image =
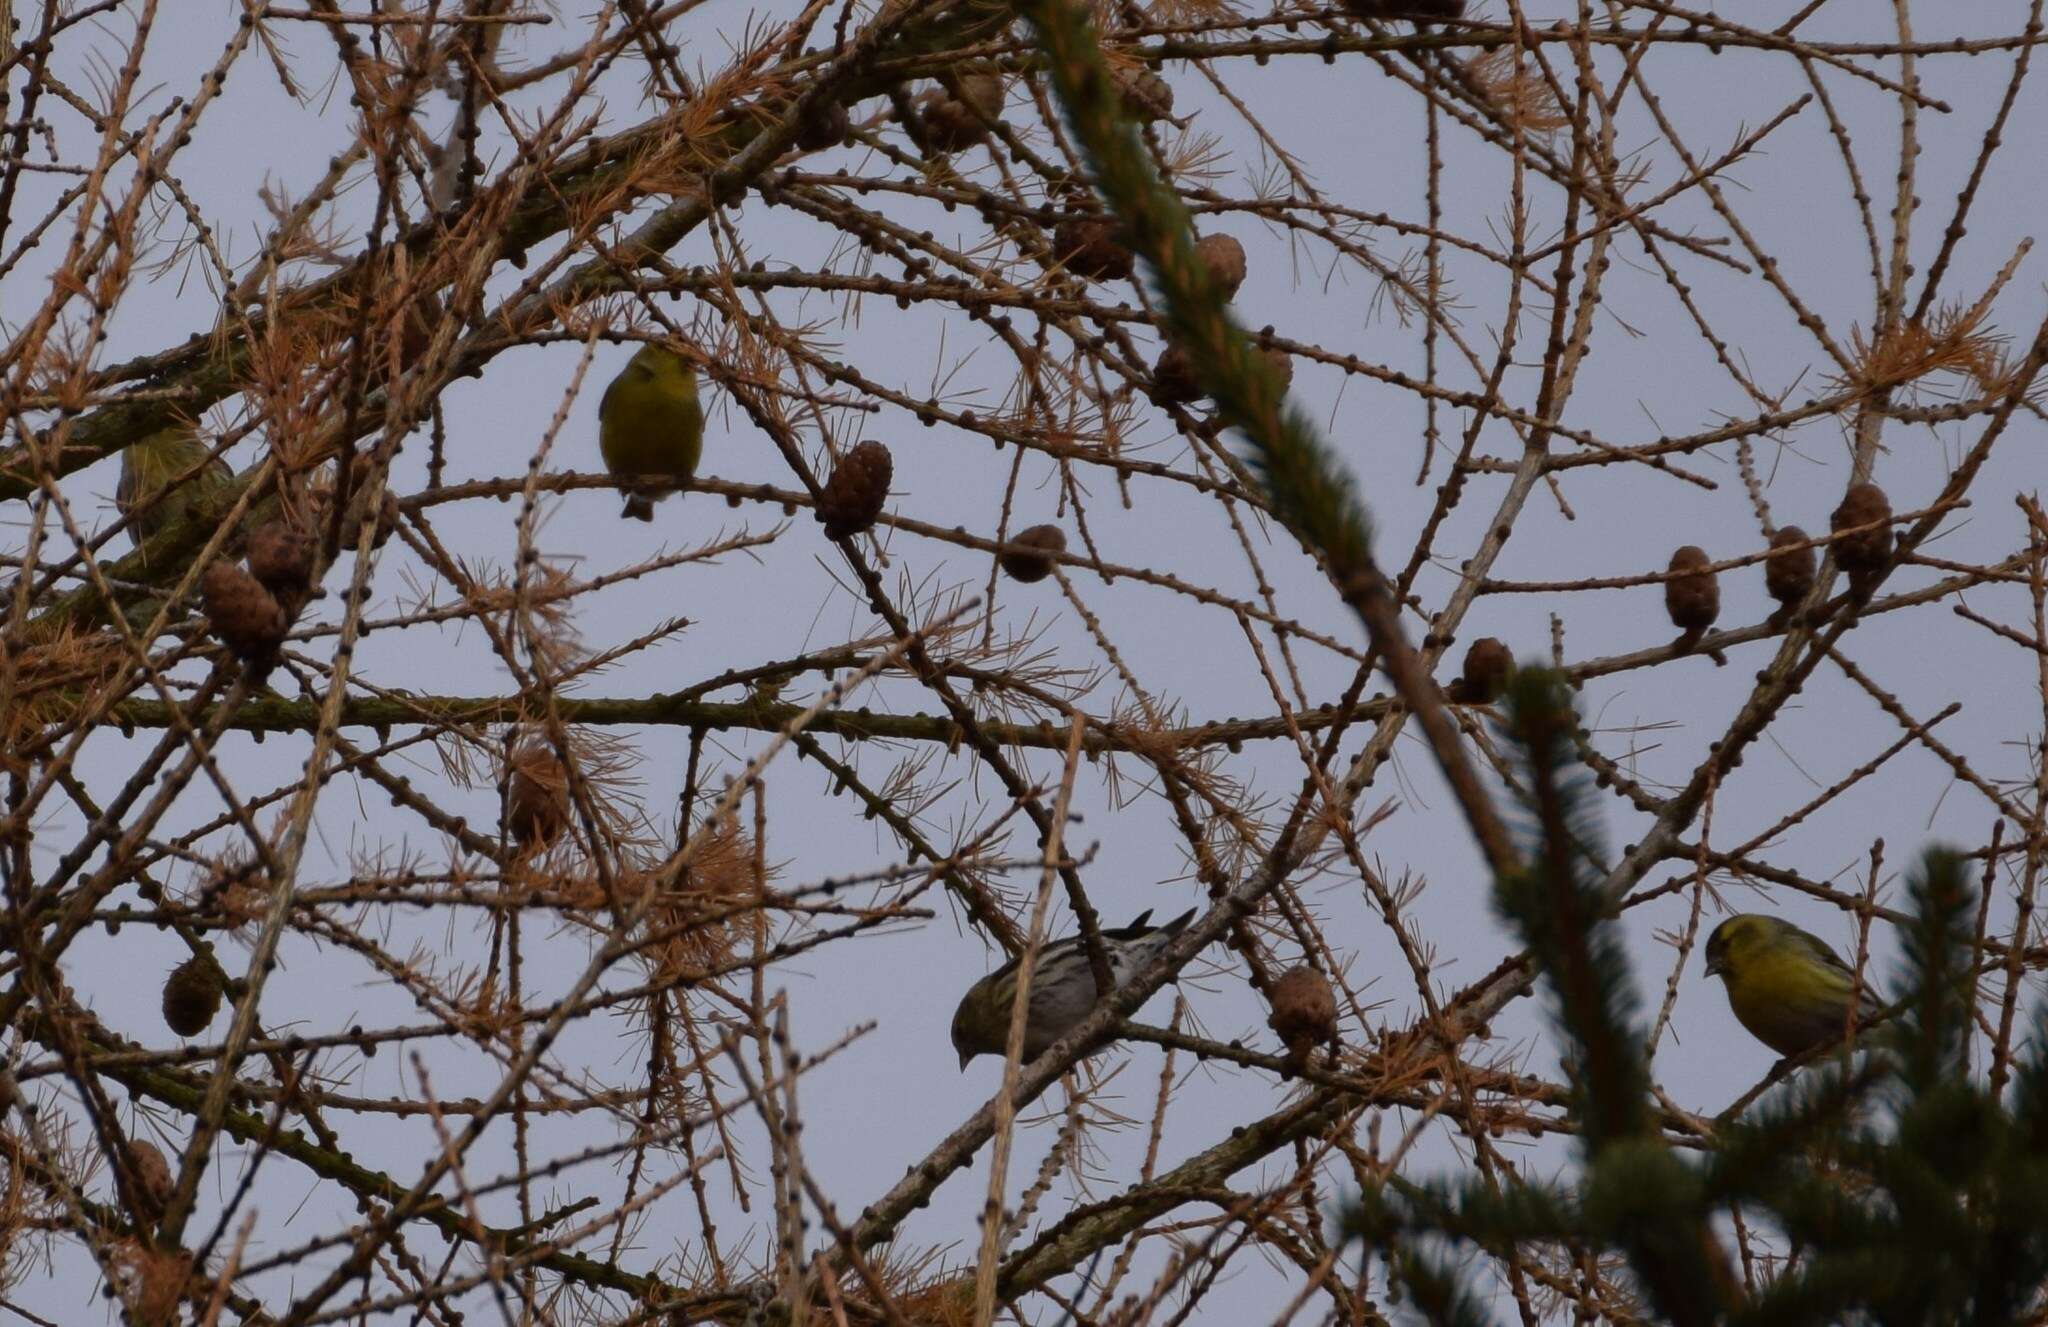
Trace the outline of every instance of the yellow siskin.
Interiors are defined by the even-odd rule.
[[[184,516],[193,500],[232,478],[232,469],[218,457],[200,467],[212,450],[189,426],[173,424],[124,448],[115,504],[124,516],[132,516],[130,539],[138,549]]]
[[[1844,1037],[1856,988],[1853,971],[1830,946],[1809,932],[1777,918],[1759,914],[1735,914],[1719,924],[1709,938],[1705,952],[1705,973],[1722,976],[1733,1014],[1750,1033],[1782,1056],[1794,1056]],[[1881,1008],[1868,989],[1864,989],[1857,1010],[1859,1020],[1867,1020]]]
[[[651,343],[643,346],[605,390],[599,408],[601,452],[608,472],[617,479],[645,478],[666,482],[686,482],[694,476],[702,451],[703,419],[694,368],[686,359],[663,347]],[[627,498],[622,515],[650,522],[659,492],[632,492]]]
[[[1090,1014],[1099,998],[1083,938],[1078,935],[1043,946],[1035,962],[1028,999],[1022,1061],[1034,1060]],[[971,987],[958,1005],[950,1033],[963,1070],[978,1054],[1004,1055],[1016,993],[1018,962],[1015,958]],[[1130,979],[1185,929],[1196,913],[1193,909],[1158,927],[1149,926],[1149,909],[1126,927],[1100,932],[1112,977],[1119,986]]]

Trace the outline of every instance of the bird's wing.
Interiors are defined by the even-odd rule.
[[[1079,935],[1045,943],[1041,946],[1034,964],[1033,985],[1037,986],[1046,974],[1050,965],[1077,952],[1086,955]],[[986,980],[991,982],[1015,972],[1020,964],[1022,955],[1021,951],[997,969],[990,973]]]
[[[1853,984],[1856,980],[1854,971],[1835,950],[1817,937],[1799,929],[1794,935],[1802,949],[1811,956],[1843,976],[1845,986]],[[1867,1020],[1883,1011],[1885,1001],[1874,991],[1867,977],[1860,988],[1858,1003],[1858,1018]]]
[[[1017,955],[1013,955],[1001,966],[987,975],[983,980],[988,982],[992,982],[1014,972],[1018,968],[1021,958],[1022,950]]]
[[[1152,909],[1147,909],[1124,927],[1104,929],[1100,932],[1106,941],[1126,941],[1138,938],[1149,930],[1149,920]]]
[[[1834,949],[1818,937],[1802,929],[1792,928],[1792,939],[1812,957],[1829,966],[1853,977],[1853,971]]]
[[[1149,936],[1162,934],[1168,938],[1178,936],[1194,918],[1198,910],[1191,907],[1178,917],[1155,926],[1148,923],[1153,910],[1147,909],[1125,927],[1102,930],[1105,940],[1124,942],[1138,940]]]
[[[1149,924],[1151,909],[1146,910],[1125,927],[1101,930],[1101,935],[1113,980],[1120,985],[1163,946],[1182,931],[1197,911],[1192,908],[1172,921],[1156,927]],[[1088,959],[1084,936],[1077,934],[1044,944],[1034,965],[1033,986],[1038,988],[1054,966],[1076,961],[1087,967]],[[1018,967],[1020,956],[1015,956],[990,975],[989,981],[1011,973]]]

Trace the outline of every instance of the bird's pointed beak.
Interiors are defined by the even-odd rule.
[[[972,1052],[962,1049],[959,1053],[959,1069],[964,1072],[974,1057]]]
[[[1727,969],[1724,958],[1717,955],[1706,959],[1704,971],[1708,977],[1719,976],[1725,977]]]

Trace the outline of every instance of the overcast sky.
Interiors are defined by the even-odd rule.
[[[800,1045],[820,1049],[861,1023],[874,1030],[803,1082],[809,1159],[844,1213],[855,1212],[989,1097],[1000,1071],[987,1059],[960,1073],[946,1035],[955,999],[998,958],[933,897],[939,916],[776,966]],[[805,512],[770,546],[585,597],[575,626],[599,650],[680,614],[689,630],[579,685],[579,696],[646,695],[873,631],[837,553]],[[1684,542],[1733,557],[1763,542],[1729,450],[1683,461],[1710,489],[1637,467],[1578,469],[1529,504],[1496,574],[1538,581],[1653,572]],[[300,197],[355,132],[326,37],[296,24],[284,54],[308,86],[294,103],[258,54],[242,60],[175,168],[231,262],[255,253],[271,221],[257,191]],[[1422,104],[1363,57],[1216,65],[1274,138],[1295,148],[1325,196],[1367,213],[1425,219]],[[1635,240],[1621,240],[1568,424],[1625,444],[1756,414]],[[1962,702],[1938,734],[1989,780],[2022,783],[2042,724],[2035,659],[1956,617],[1945,604],[1870,620],[1850,637],[1849,655],[1918,718]],[[1869,260],[1840,155],[1819,104],[1810,102],[1721,181],[1744,223],[1838,340],[1872,315]],[[1489,913],[1484,874],[1425,751],[1411,736],[1360,807],[1393,806],[1365,843],[1383,875],[1428,882],[1408,915],[1435,952],[1440,990],[1478,978],[1515,947]],[[1146,585],[1077,572],[1076,590],[1150,697],[1195,721],[1275,712],[1244,636],[1228,613]],[[1985,843],[1996,808],[1916,748],[1761,854],[1806,876],[1856,887],[1881,836],[1888,882],[1928,840]],[[1421,324],[1397,317],[1358,266],[1238,217],[1219,223],[1251,252],[1241,321],[1420,377]],[[1590,682],[1581,698],[1602,748],[1653,789],[1683,780],[1739,708],[1775,641]],[[1741,843],[1894,742],[1899,728],[1839,670],[1822,669],[1713,801],[1711,842]],[[1169,808],[1130,760],[1083,765],[1069,838],[1107,921],[1200,902]],[[1422,410],[1412,394],[1302,361],[1293,385],[1361,483],[1385,564],[1404,563],[1444,469],[1418,488]],[[1015,368],[981,325],[872,300],[822,334],[867,376],[921,397],[946,373],[948,395],[985,412],[999,403]],[[1183,486],[1134,478],[1127,509],[1106,473],[1086,473],[1089,527],[1104,557],[1248,596],[1254,584],[1220,513]],[[449,480],[522,474],[572,378],[579,351],[562,345],[508,353],[444,394]],[[1706,160],[1812,90],[1797,63],[1777,54],[1660,45],[1642,65],[1665,113]],[[992,534],[1012,459],[982,439],[887,411],[837,426],[895,451],[894,512]],[[618,521],[616,495],[588,491],[545,503],[540,546],[587,576],[727,533],[774,530],[780,511],[699,494],[668,499],[648,526]],[[1670,640],[1658,587],[1481,599],[1460,633],[1547,654],[1556,614],[1567,660],[1593,659]],[[904,850],[807,765],[784,759],[769,771],[769,853],[786,885],[894,865]],[[2012,67],[2002,54],[1924,59],[1918,73],[1949,113],[1923,112],[1914,260],[1924,272]],[[1828,390],[1829,362],[1756,277],[1675,255],[1694,296],[1760,387],[1797,403]],[[2048,212],[2036,141],[2048,94],[2025,87],[1946,284],[1949,299],[1974,300]],[[1743,1092],[1775,1058],[1737,1026],[1693,957],[1655,1070],[1674,1101],[1711,1114]],[[293,939],[264,1009],[307,1033],[419,1019],[419,1011],[354,957]],[[80,942],[66,975],[109,1024],[150,1045],[171,1044],[157,1013],[158,978],[179,956],[170,938],[131,930]],[[441,695],[505,695],[513,685],[475,626],[372,633],[357,665],[375,683]],[[322,800],[302,881],[328,883],[374,853],[444,855],[444,843],[370,785],[338,780]],[[1307,888],[1381,1027],[1410,1024],[1420,1003],[1395,944],[1350,871],[1338,868]],[[2013,496],[2046,476],[2043,422],[2022,414],[1932,554],[1965,563],[2000,558],[2023,542]],[[1788,431],[1756,456],[1778,522],[1824,531],[1849,467],[1840,420]],[[1051,664],[1105,673],[1084,704],[1096,715],[1133,704],[1057,585],[998,584],[998,632],[1031,633]],[[183,266],[129,292],[98,355],[104,364],[168,346],[212,323],[217,292]],[[1194,1070],[1172,1108],[1160,1160],[1168,1166],[1279,1104],[1291,1089],[1258,1075]],[[144,62],[149,112],[190,93],[235,26],[239,5],[160,9]],[[1497,149],[1444,126],[1446,228],[1492,243],[1504,234],[1509,165]],[[1870,82],[1818,69],[1881,214],[1888,211],[1899,136],[1896,100]],[[1877,473],[1899,512],[1926,506],[1982,424],[1889,430]],[[276,1249],[353,1219],[302,1170],[272,1162],[257,1186],[258,1247]],[[1213,188],[1243,198],[1266,173],[1250,131],[1195,71],[1173,65],[1177,110],[1226,154]],[[1362,634],[1289,539],[1255,534],[1281,612],[1356,647]],[[885,533],[890,586],[982,594],[987,560],[936,541]],[[824,263],[838,238],[813,222],[751,201],[733,215],[751,257],[774,266]],[[768,439],[714,394],[703,472],[789,486],[789,472]],[[1260,1003],[1227,962],[1219,975],[1180,988],[1203,1030],[1270,1048]],[[1497,345],[1507,280],[1494,266],[1451,253],[1459,332],[1485,360]],[[924,771],[948,791],[924,813],[942,843],[1004,804],[998,783],[960,757]],[[478,502],[434,510],[446,546],[476,564],[510,557],[517,506]],[[1657,935],[1684,925],[1693,894],[1681,890],[1625,920],[1646,1004],[1654,1010],[1675,956]],[[1440,605],[1506,484],[1476,477],[1418,589]],[[569,411],[549,468],[595,470],[597,393],[631,352],[606,346]],[[628,1083],[644,1071],[640,1026],[621,1015],[594,1020],[562,1058]],[[688,733],[631,730],[648,815],[670,826]],[[424,1128],[366,1115],[344,1126],[357,1158],[405,1178],[432,1147]],[[904,1228],[910,1243],[966,1246],[987,1173],[979,1163]],[[1293,797],[1301,767],[1284,742],[1228,754],[1220,768],[1263,807]],[[2018,31],[2026,5],[1984,0],[1915,8],[1917,38]],[[1653,198],[1683,171],[1634,96],[1613,131]],[[685,1190],[650,1211],[628,1266],[693,1254],[697,1217]],[[224,739],[222,765],[256,790],[297,777],[303,742]],[[1101,1056],[1111,1108],[1142,1120],[1151,1109],[1161,1052],[1142,1048]],[[708,4],[677,26],[686,63],[717,68],[743,30],[746,10]],[[1997,298],[1990,320],[2024,344],[2048,309],[2036,253]],[[1485,1053],[1554,1073],[1534,1001],[1499,1019]],[[1847,951],[1854,931],[1832,907],[1736,886],[1726,903],[1787,914]],[[90,87],[93,52],[115,60],[135,21],[126,4],[60,49],[67,76]],[[1013,528],[1053,519],[1074,530],[1043,455],[1030,456],[1017,479]],[[1815,39],[1888,40],[1890,8],[1837,0],[1801,29]],[[459,919],[378,916],[400,955],[410,926],[448,962],[480,962]],[[529,983],[564,986],[583,969],[591,937],[569,929],[533,946]],[[67,1276],[17,1290],[22,1304],[66,1322],[101,1312],[86,1280]],[[395,542],[376,567],[373,619],[415,601],[424,577]],[[1530,310],[1503,394],[1526,409],[1537,391],[1547,308]],[[81,767],[95,786],[118,784],[154,733],[92,738]],[[1209,1300],[1209,1320],[1260,1320],[1275,1283],[1246,1274]],[[1755,623],[1771,608],[1754,568],[1723,577],[1722,626]],[[497,1081],[487,1061],[452,1055],[431,1065],[436,1095],[484,1093]],[[1147,407],[1124,443],[1149,459],[1188,468],[1185,444]],[[1295,648],[1311,704],[1333,700],[1352,670],[1332,651]],[[39,253],[0,280],[8,328],[39,299],[50,260]],[[645,118],[634,64],[605,79],[604,132]],[[67,495],[108,522],[118,463],[110,459],[68,480]],[[1666,228],[1720,240],[1727,230],[1695,192],[1657,211]],[[553,52],[590,17],[575,4],[553,26],[519,29],[507,57]],[[1139,1127],[1095,1132],[1106,1174],[1128,1177],[1146,1142]],[[417,1091],[406,1055],[383,1054],[352,1089],[370,1095]],[[979,234],[974,216],[905,204],[898,216],[947,240]],[[854,704],[930,713],[930,695],[900,679],[866,689]],[[1026,1126],[1012,1175],[1027,1181],[1054,1137],[1057,1121]],[[536,1156],[588,1146],[589,1119],[539,1127]],[[2023,589],[1969,593],[1975,612],[2024,625]],[[750,1258],[767,1252],[760,1212],[740,1216],[717,1185],[726,1241],[751,1228]],[[67,181],[29,176],[8,243]],[[836,321],[847,306],[819,296],[777,303],[787,321]],[[1546,243],[1562,215],[1555,189],[1532,185],[1533,235]],[[1390,264],[1413,257],[1417,242],[1381,226],[1358,238]],[[392,476],[401,493],[425,484],[425,435],[409,443]],[[47,870],[67,842],[62,815],[37,828],[36,865]],[[473,824],[496,822],[494,791],[447,793]],[[1610,846],[1627,844],[1642,823],[1610,799],[1603,815]],[[620,1177],[601,1166],[559,1181],[560,1192],[612,1191]],[[202,823],[218,804],[195,787],[166,825]],[[471,1175],[504,1170],[510,1132],[493,1132]],[[20,550],[25,511],[0,509],[0,552]],[[701,228],[670,256],[679,266],[714,261]],[[884,169],[867,153],[839,149],[813,168]],[[1783,6],[1723,4],[1732,21],[1770,23]],[[311,619],[333,620],[346,579],[338,568]],[[343,225],[361,226],[372,192],[360,187],[342,203]],[[720,768],[733,771],[757,744],[725,734]],[[1443,380],[1462,390],[1478,381],[1447,347]],[[1448,1139],[1432,1135],[1421,1168],[1459,1161]],[[1057,781],[1056,753],[1018,757],[1045,784]],[[1481,453],[1514,456],[1512,435],[1494,422]],[[60,139],[84,141],[76,115],[51,106]],[[979,149],[958,163],[985,184],[997,178]],[[859,764],[878,779],[899,754],[872,749]],[[1938,573],[1907,567],[1890,588],[1923,585]],[[210,1202],[238,1175],[231,1164],[209,1175]],[[1053,1218],[1080,1195],[1063,1187],[1041,1211]],[[1528,15],[1540,27],[1570,10],[1540,3]],[[450,107],[435,95],[424,113],[438,131]],[[1454,437],[1470,416],[1445,410],[1439,424]],[[503,133],[492,133],[493,166],[510,164]],[[420,755],[414,778],[438,780],[439,763]],[[1567,1155],[1525,1148],[1539,1170]],[[1165,1022],[1170,994],[1143,1013]]]

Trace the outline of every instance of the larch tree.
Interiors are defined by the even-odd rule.
[[[589,0],[15,0],[0,16],[0,1314],[35,1323],[1079,1324],[1480,1322],[1923,1323],[2048,1321],[2048,1066],[2036,1010],[2048,821],[2048,301],[2030,230],[2048,214],[2042,0],[1698,8],[1657,0],[1099,0]],[[1838,951],[1843,1034],[1779,1057],[1700,970],[1717,924],[1738,912],[1791,920]],[[1041,1055],[1003,1009],[997,1057],[948,1042],[962,994],[1009,964],[1009,988],[1081,990]],[[1192,914],[1131,963],[1118,930]]]

